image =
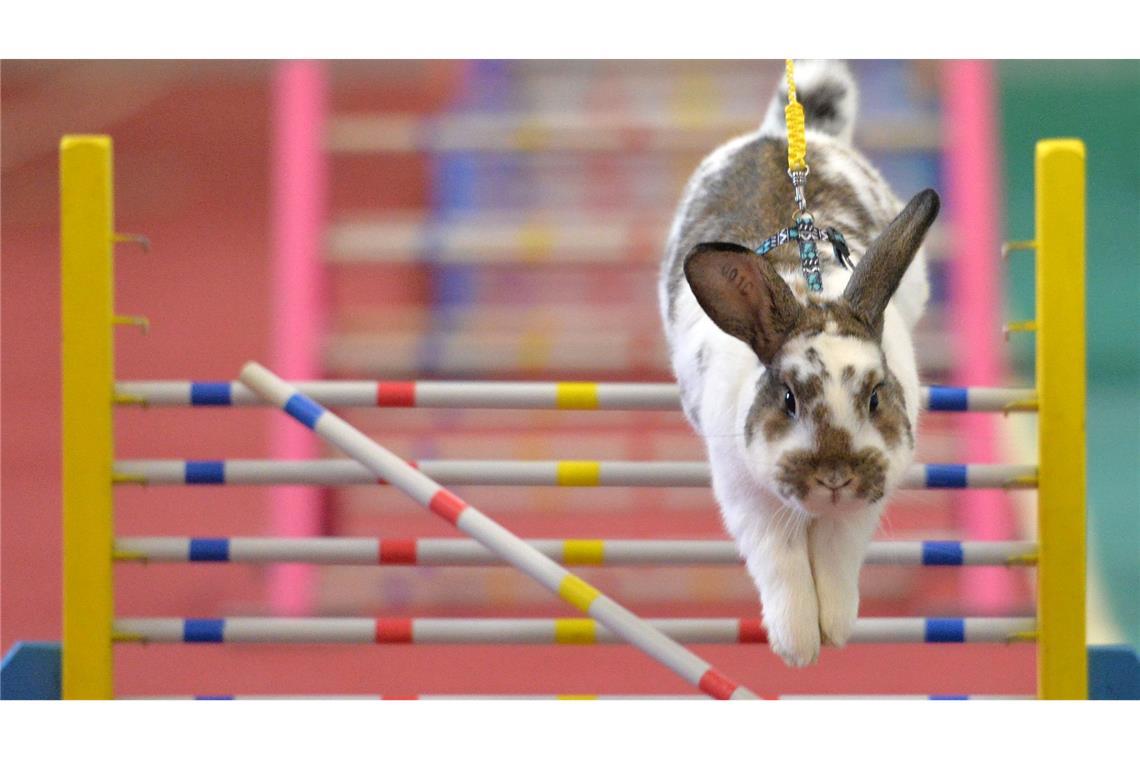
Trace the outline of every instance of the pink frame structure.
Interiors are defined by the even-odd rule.
[[[1001,346],[1002,307],[1000,246],[1003,234],[999,191],[996,71],[991,61],[961,60],[942,63],[944,162],[951,238],[954,244],[950,272],[949,313],[953,315],[953,333],[955,355],[953,383],[963,385],[1001,385],[1005,375]],[[1005,540],[1013,537],[1016,528],[1007,495],[997,490],[974,490],[961,494],[963,540]],[[973,568],[963,576],[962,605],[981,614],[1005,611],[1016,601],[1015,578],[1001,567]],[[961,441],[970,441],[972,462],[1000,461],[996,440],[997,427],[992,417],[967,414],[959,421]]]
[[[325,275],[321,257],[321,238],[326,219],[328,170],[323,143],[328,91],[326,63],[300,60],[279,62],[273,75],[272,96],[271,224],[272,228],[272,364],[287,377],[317,379],[322,375],[321,348],[327,312]],[[323,493],[298,486],[279,486],[270,491],[270,534],[282,537],[304,537],[320,535]],[[269,574],[269,605],[276,615],[303,615],[311,612],[316,596],[317,568],[309,565],[274,565]],[[271,457],[282,459],[310,459],[320,455],[318,440],[288,420],[275,417],[270,427]]]

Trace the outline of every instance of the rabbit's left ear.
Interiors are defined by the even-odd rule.
[[[922,243],[926,233],[939,212],[940,202],[938,194],[933,189],[926,189],[915,195],[903,210],[871,244],[857,265],[842,296],[876,333],[881,333],[883,312]]]
[[[720,329],[748,344],[765,366],[771,363],[801,314],[802,308],[787,285],[768,260],[749,249],[732,243],[704,243],[694,247],[684,262],[684,273],[692,291],[702,309]]]

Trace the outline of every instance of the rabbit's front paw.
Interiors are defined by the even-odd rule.
[[[766,620],[770,648],[790,667],[803,667],[814,664],[818,660],[821,643],[820,628],[817,616],[814,609],[807,613],[776,620]]]
[[[821,584],[818,590],[819,614],[819,629],[824,644],[841,647],[849,640],[857,618],[859,602],[858,589],[846,590],[836,588],[828,589]]]

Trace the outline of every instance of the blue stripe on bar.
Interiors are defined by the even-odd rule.
[[[205,701],[228,700],[233,700],[236,698],[232,695],[222,695],[198,695],[194,696],[194,700]]]
[[[229,539],[223,538],[190,538],[189,557],[190,561],[215,562],[224,562],[229,561]]]
[[[956,541],[923,541],[922,546],[922,564],[934,566],[958,566],[964,563],[963,549],[961,543]]]
[[[301,393],[294,393],[286,402],[284,410],[296,419],[312,429],[321,415],[325,412],[324,408]]]
[[[965,637],[964,618],[928,618],[925,622],[925,643],[965,643]]]
[[[964,387],[953,387],[932,385],[929,389],[929,403],[928,407],[930,411],[968,411],[968,390]]]
[[[185,464],[185,484],[224,484],[225,480],[224,469],[224,462],[220,460],[187,460]]]
[[[930,488],[967,488],[967,466],[960,464],[928,464],[924,466],[925,472],[925,487]]]
[[[191,382],[191,405],[212,406],[227,406],[232,404],[231,387],[230,382]]]
[[[928,699],[938,701],[946,701],[969,700],[969,695],[953,694],[946,694],[944,695],[931,695]]]
[[[183,641],[198,643],[220,643],[224,641],[224,619],[209,619],[187,618],[183,624]]]

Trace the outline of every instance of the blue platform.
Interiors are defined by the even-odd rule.
[[[59,642],[41,641],[16,642],[0,664],[0,700],[57,700],[61,698],[61,647]]]
[[[52,700],[61,698],[61,648],[59,642],[18,642],[4,658],[0,668],[0,698],[7,700]],[[1125,645],[1109,646],[1092,646],[1088,648],[1089,688],[1089,700],[1140,700],[1140,662],[1135,651]]]

